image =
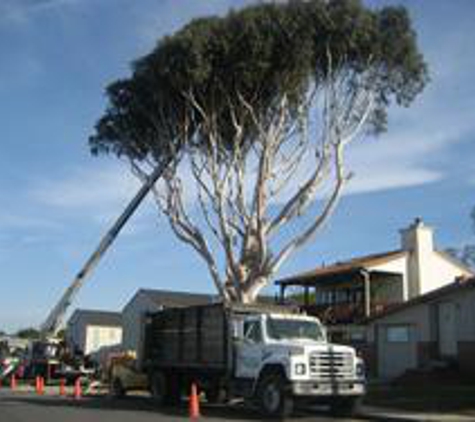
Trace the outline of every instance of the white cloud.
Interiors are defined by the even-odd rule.
[[[372,168],[370,172],[364,172],[360,173],[350,181],[345,192],[347,194],[360,194],[408,187],[412,187],[439,181],[444,176],[440,173],[435,171],[424,169],[398,167],[392,168],[385,167],[381,164],[380,168]]]
[[[76,168],[62,179],[58,180],[49,179],[39,182],[33,189],[31,193],[34,199],[46,205],[59,208],[84,210],[87,209],[100,209],[115,206],[126,200],[139,188],[139,182],[125,168],[115,165],[111,165],[99,167],[92,165],[86,168]]]
[[[10,22],[19,24],[23,23],[27,23],[32,16],[38,13],[63,8],[61,7],[77,4],[82,0],[3,0],[0,4],[0,22]]]
[[[63,222],[70,221],[93,223],[105,230],[111,227],[140,189],[141,185],[138,179],[124,166],[116,162],[107,164],[91,162],[87,167],[74,169],[61,178],[55,180],[47,179],[34,183],[28,194],[30,201],[40,206],[43,214],[49,214],[52,219]],[[155,218],[156,208],[149,199],[145,199],[123,230],[121,236],[135,235],[147,231]]]

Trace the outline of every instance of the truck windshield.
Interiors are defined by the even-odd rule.
[[[323,332],[320,325],[316,322],[304,320],[284,319],[273,318],[269,317],[267,320],[267,333],[269,337],[276,340],[283,339],[310,339],[316,341],[323,341],[325,340]]]

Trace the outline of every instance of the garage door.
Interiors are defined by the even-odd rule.
[[[414,326],[409,324],[398,324],[396,325],[385,325],[379,326],[378,333],[378,374],[381,378],[390,379],[401,375],[407,370],[417,367],[417,355],[416,334]]]

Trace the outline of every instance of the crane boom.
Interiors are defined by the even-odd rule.
[[[56,335],[61,328],[64,316],[72,300],[84,283],[85,280],[97,265],[99,261],[118,235],[121,230],[160,177],[163,173],[168,163],[162,163],[150,174],[145,182],[138,192],[115,222],[109,231],[104,235],[95,251],[92,254],[66,290],[58,302],[49,314],[41,326],[40,331],[43,337],[52,336]]]

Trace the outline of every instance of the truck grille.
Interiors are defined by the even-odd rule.
[[[332,350],[323,351],[315,352],[310,355],[310,360],[309,364],[310,368],[310,374],[315,377],[325,380],[338,380],[351,379],[355,378],[353,360],[353,354],[346,352],[336,352]]]

